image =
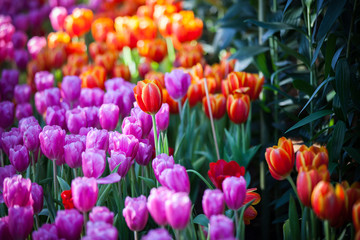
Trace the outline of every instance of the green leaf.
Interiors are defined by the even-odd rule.
[[[327,145],[327,149],[329,149],[329,158],[330,162],[337,161],[337,159],[339,159],[341,151],[344,141],[345,134],[346,130],[346,124],[342,121],[341,120],[336,123],[332,136]]]
[[[292,196],[290,196],[289,209],[289,222],[290,226],[291,238],[295,240],[299,240],[300,233],[299,220],[295,202]]]
[[[308,82],[307,82],[303,80],[299,79],[294,79],[293,82],[294,87],[299,90],[309,95],[312,95],[314,91],[313,85],[312,87]]]
[[[358,150],[354,148],[350,147],[344,147],[344,149],[353,159],[359,163],[360,163],[360,154]]]
[[[252,19],[250,19],[243,21],[246,23],[251,23],[259,27],[266,28],[264,29],[269,29],[278,31],[283,30],[295,30],[302,34],[306,36],[307,35],[302,29],[292,25],[280,22],[263,22]]]
[[[240,226],[240,232],[239,230],[240,235],[240,239],[243,240],[245,239],[245,225],[243,219],[245,210],[250,206],[251,206],[251,204],[255,201],[254,199],[252,200],[244,205],[244,206],[241,207],[240,218],[239,216]]]
[[[260,72],[262,72],[265,77],[268,78],[270,77],[270,72],[269,67],[268,67],[265,53],[262,53],[254,57],[254,60],[256,65]]]
[[[258,151],[260,149],[261,145],[260,143],[259,145],[251,147],[250,149],[246,150],[245,154],[243,154],[241,161],[242,164],[240,164],[246,168],[247,168],[247,167],[251,161],[252,159]]]
[[[336,93],[338,94],[343,113],[345,117],[347,116],[348,102],[349,97],[350,81],[350,71],[349,66],[346,60],[342,59],[337,63],[336,68],[335,83],[336,89]]]
[[[152,179],[141,176],[137,176],[141,179],[142,179],[149,188],[150,189],[154,188],[155,186],[156,188],[156,184],[154,180]]]
[[[69,185],[65,180],[58,176],[57,177],[58,181],[60,185],[60,187],[62,191],[69,190],[70,190],[70,186]]]
[[[285,132],[286,133],[287,133],[293,130],[303,126],[318,119],[331,114],[334,113],[330,110],[323,110],[313,113],[306,117],[301,120],[294,125]]]
[[[108,196],[109,192],[110,194],[111,185],[113,184],[105,184],[100,187],[99,193],[99,197],[96,205],[98,206],[102,206]],[[121,163],[120,163],[110,172],[113,173],[117,172],[119,167],[120,167]]]
[[[290,226],[289,219],[287,219],[284,224],[283,227],[283,239],[286,240],[290,240],[292,239],[290,235],[291,235],[290,232]]]
[[[187,169],[186,172],[189,173],[193,173],[199,177],[207,186],[209,189],[213,189],[212,185],[198,172],[192,169]]]
[[[203,214],[200,214],[196,216],[193,221],[194,223],[207,227],[209,223],[209,219]]]
[[[303,55],[301,54],[296,50],[294,50],[287,46],[277,39],[276,40],[276,41],[278,44],[283,50],[286,53],[293,56],[302,62],[309,68],[310,68],[310,64],[308,59]]]
[[[268,51],[269,49],[268,47],[256,46],[248,46],[240,48],[239,48],[237,52],[230,57],[229,59],[236,59],[239,61],[241,61],[252,57],[264,52]]]

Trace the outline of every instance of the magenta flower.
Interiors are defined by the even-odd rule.
[[[0,83],[0,91],[3,102],[5,100],[12,101],[13,99],[15,86],[18,84],[19,80],[19,71],[14,69],[4,69],[2,71]],[[5,49],[8,51],[13,51],[13,47],[11,42],[4,46],[0,46],[6,48],[10,47],[10,49]],[[9,54],[13,54],[10,52],[6,53]]]
[[[55,220],[55,224],[58,234],[59,239],[80,239],[81,231],[82,231],[82,227],[84,223],[83,215],[78,212],[77,210],[73,209],[70,209],[66,210],[62,210],[58,211]]]
[[[9,101],[4,101],[0,102],[0,115],[2,116],[0,119],[0,127],[6,129],[10,127],[13,123],[14,122],[14,118],[15,108],[13,103]]]
[[[52,240],[56,240],[58,239],[58,235],[56,227],[54,224],[43,224],[38,230],[33,232],[32,235],[33,240],[42,240],[47,239]]]
[[[129,135],[121,134],[117,132],[110,132],[109,135],[109,152],[113,151],[118,152],[124,152],[126,156],[132,158],[130,159],[135,159],[139,146],[139,140],[134,137],[135,136]]]
[[[113,223],[114,217],[114,213],[110,211],[107,207],[99,206],[93,208],[89,215],[89,218],[91,222],[104,222],[112,225]]]
[[[142,132],[141,123],[141,122],[134,117],[130,117],[132,116],[128,117],[125,117],[122,123],[122,133],[128,135],[132,135],[136,137],[137,139],[141,139],[143,134]]]
[[[62,158],[63,156],[64,151],[65,139],[66,132],[58,126],[54,125],[56,126],[45,126],[42,131],[39,135],[41,149],[44,155],[50,159],[52,160],[56,160]]]
[[[95,205],[97,200],[98,194],[98,188],[97,183],[95,178],[79,177],[78,177],[73,180],[72,179],[71,188],[74,206],[80,211],[83,212],[87,212],[91,210]]]
[[[36,183],[32,183],[31,192],[31,196],[33,200],[33,208],[34,214],[36,214],[40,213],[43,208],[43,198],[44,200],[43,188],[39,185]]]
[[[104,130],[93,129],[88,132],[86,138],[86,149],[94,148],[97,149],[104,150],[105,152],[108,150],[109,142],[109,135],[107,130],[103,129]]]
[[[118,123],[119,119],[119,107],[114,104],[102,104],[99,110],[99,119],[101,127],[104,129],[111,131],[115,129]]]
[[[138,106],[136,102],[134,104],[134,108],[131,109],[131,116],[136,118],[140,121],[140,125],[142,129],[142,134],[143,134],[142,138],[143,138],[147,137],[149,133],[152,128],[152,116],[142,111]]]
[[[169,94],[174,100],[178,100],[185,96],[189,87],[191,83],[191,76],[187,73],[180,69],[174,69],[169,73],[165,73],[165,79],[164,77],[165,82],[166,90],[167,88]]]
[[[167,230],[163,228],[158,228],[160,229],[154,229],[149,231],[146,235],[142,237],[142,240],[151,240],[155,239],[160,240],[172,240],[172,236],[169,234]]]
[[[87,127],[89,127],[100,128],[99,115],[99,108],[97,107],[84,107],[83,110],[85,111],[86,115],[87,123]]]
[[[66,125],[66,115],[65,117],[66,110],[62,108],[59,106],[51,106],[47,108],[46,113],[46,124],[51,126],[56,125],[60,126],[63,129],[65,129]]]
[[[1,136],[1,140],[2,148],[7,155],[9,156],[9,152],[11,148],[15,147],[17,145],[21,145],[23,144],[23,140],[22,135],[19,129],[17,128],[10,128],[12,129],[8,132],[3,132]]]
[[[68,110],[66,112],[66,119],[67,127],[71,133],[76,134],[78,134],[80,129],[80,128],[88,126],[87,125],[86,114],[84,110],[80,108],[74,108],[76,109]]]
[[[16,205],[9,208],[8,215],[9,215],[8,219],[9,229],[11,235],[13,239],[26,239],[29,234],[31,233],[33,226],[33,208],[30,206],[26,206],[24,207]]]
[[[82,153],[83,153],[85,149],[85,145],[84,142],[79,139],[78,141],[75,141],[67,143],[64,146],[64,159],[67,164],[68,164],[70,168],[78,168],[82,166]]]
[[[46,112],[47,108],[46,99],[45,101],[44,92],[42,91],[40,92],[36,92],[34,96],[36,110],[41,114],[44,114]]]
[[[26,118],[33,115],[33,111],[32,106],[30,103],[21,103],[23,104],[19,104],[16,106],[16,110],[15,115],[18,120],[20,120],[24,118]]]
[[[38,91],[42,91],[46,89],[53,88],[55,80],[53,74],[46,71],[40,71],[35,74],[35,78],[34,79],[37,90]]]
[[[30,102],[31,94],[31,87],[29,85],[25,84],[20,84],[22,85],[17,85],[14,90],[14,94],[16,102],[17,103],[19,104],[24,103],[28,103]]]
[[[153,149],[152,145],[149,144],[149,140],[145,139],[143,139],[139,141],[139,146],[135,160],[138,164],[144,166],[148,165],[153,155]]]
[[[165,207],[166,217],[168,222],[172,228],[177,229],[184,229],[188,223],[190,219],[191,209],[192,204],[189,197],[188,197],[187,193],[183,192],[179,192],[171,195],[171,196],[165,203]]]
[[[81,88],[81,79],[77,76],[65,76],[61,84],[61,89],[63,96],[64,99],[70,102],[73,102],[80,98]]]
[[[16,170],[17,171],[21,173],[22,172],[26,170],[29,165],[30,162],[29,155],[28,151],[26,147],[21,145],[17,145],[10,149],[9,156],[10,163],[13,165]]]
[[[17,49],[23,49],[26,45],[28,38],[25,32],[21,31],[16,31],[12,36],[12,40],[14,48]]]
[[[168,128],[169,124],[170,113],[169,110],[169,106],[167,103],[163,103],[160,109],[156,114],[155,116],[156,118],[156,124],[157,126],[159,131],[164,131]]]
[[[66,8],[62,7],[54,7],[50,13],[49,17],[52,26],[55,31],[58,31],[63,29],[64,22],[67,15],[67,11]]]
[[[14,51],[14,60],[18,69],[22,70],[26,70],[27,65],[29,61],[29,55],[27,51],[28,50],[22,49],[18,49]]]
[[[79,100],[81,108],[82,107],[87,107],[96,106],[100,107],[103,103],[104,92],[102,89],[98,88],[82,88],[81,91]]]
[[[27,30],[29,26],[28,15],[24,13],[20,13],[14,16],[14,20],[13,22],[17,30],[25,31]]]
[[[125,177],[131,166],[132,165],[131,158],[126,156],[125,153],[121,152],[117,152],[111,151],[111,157],[108,158],[109,167],[110,171],[112,171],[119,165],[118,171],[117,172],[121,177]]]
[[[104,150],[94,149],[86,149],[86,151],[82,153],[82,169],[85,177],[91,177],[98,178],[102,175],[104,171],[106,166],[106,162],[105,157],[106,159],[106,154]]]
[[[226,178],[223,182],[222,185],[224,196],[225,201],[228,207],[233,210],[237,210],[242,206],[245,199],[246,193],[246,182],[244,178],[245,177],[239,176],[241,177],[230,177]]]
[[[168,156],[167,154],[163,153],[161,154],[159,154],[152,162],[152,168],[153,168],[156,179],[159,181],[161,173],[162,173],[164,169],[171,168],[173,168],[174,164],[174,160],[172,156]]]
[[[111,224],[109,224],[105,222],[93,222],[89,221],[87,224],[86,232],[86,236],[82,239],[87,240],[102,239],[113,240],[117,240],[118,238],[118,232],[116,228]]]
[[[30,116],[30,117],[25,118],[19,121],[19,127],[21,134],[24,134],[27,129],[31,126],[35,125],[39,125],[39,124],[35,117],[34,116]]]
[[[12,207],[16,205],[23,207],[26,206],[30,206],[33,204],[33,200],[31,196],[31,180],[29,179],[23,179],[21,175],[16,175],[10,178],[5,178],[3,185],[3,195],[5,203],[8,208]]]
[[[10,178],[15,175],[16,175],[16,171],[14,167],[11,165],[5,165],[4,167],[0,167],[0,191],[3,192],[3,185],[4,181],[6,178]]]
[[[183,192],[190,193],[190,182],[189,177],[186,171],[186,168],[178,164],[174,164],[173,168],[167,168],[163,170],[159,178],[159,182],[163,185],[176,192]]]
[[[122,78],[111,78],[113,79],[109,79],[104,83],[106,91],[108,92],[111,91],[116,91],[122,88],[125,83],[126,85],[126,81]]]
[[[213,215],[210,219],[210,239],[218,240],[223,239],[236,239],[234,236],[234,224],[232,220],[227,217],[223,215]]]
[[[151,191],[147,201],[147,208],[151,215],[154,220],[158,225],[165,226],[167,223],[165,208],[165,204],[166,200],[168,200],[174,192],[165,187],[158,187],[160,188],[155,188],[151,189]]]
[[[204,213],[210,220],[211,215],[216,215],[223,214],[225,207],[224,194],[218,189],[213,190],[207,189],[204,193],[202,200],[202,205]]]
[[[41,50],[45,47],[46,47],[47,42],[45,37],[41,37],[35,36],[30,39],[29,40],[27,44],[27,48],[30,54],[33,59],[36,59],[37,56]],[[39,89],[38,90],[39,92]]]
[[[135,231],[139,231],[143,230],[146,225],[148,218],[148,211],[146,205],[146,197],[143,195],[139,196],[141,197],[135,198],[126,197],[125,202],[125,207],[123,210],[123,216],[130,230]]]
[[[39,135],[40,134],[42,130],[40,126],[41,125],[36,124],[32,125],[27,128],[23,134],[23,142],[28,151],[34,152],[38,150],[40,146]]]
[[[0,218],[0,239],[12,239],[12,237],[9,230],[8,218],[9,218],[7,215],[6,217]]]

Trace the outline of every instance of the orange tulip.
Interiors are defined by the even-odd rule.
[[[114,29],[114,23],[112,19],[108,18],[98,18],[92,23],[91,28],[92,35],[95,40],[96,41],[100,42],[104,42],[106,39],[108,32],[112,32]]]
[[[353,205],[352,212],[352,216],[354,227],[356,231],[356,232],[360,232],[360,200],[359,200]]]
[[[80,68],[88,64],[88,55],[84,53],[85,54],[73,54],[69,55],[67,59],[67,63],[73,66]]]
[[[179,111],[178,102],[176,101],[172,98],[171,97],[168,93],[166,89],[167,88],[163,88],[162,92],[163,96],[163,102],[168,104],[169,105],[169,109],[170,113],[174,114],[178,114]]]
[[[265,157],[271,174],[274,179],[278,180],[282,180],[289,176],[293,168],[295,160],[294,153],[293,145],[290,139],[286,139],[285,137],[281,137],[278,141],[278,145],[276,146],[270,147],[266,149]]]
[[[228,51],[221,59],[220,64],[220,68],[224,79],[225,78],[229,75],[227,74],[229,74],[234,71],[236,60],[237,59],[233,59],[229,60],[229,58],[231,55],[230,51],[229,53]]]
[[[52,69],[55,68],[60,68],[65,62],[67,57],[66,55],[65,46],[61,45],[52,49],[47,49],[46,60],[48,61],[46,61],[48,68]]]
[[[354,182],[350,187],[348,181],[344,181],[341,183],[345,190],[346,196],[347,196],[345,204],[346,218],[346,220],[351,221],[352,215],[352,210],[354,205],[356,201],[360,199],[360,183],[358,182]]]
[[[135,98],[140,108],[145,112],[152,115],[157,113],[161,107],[163,102],[162,89],[160,83],[155,80],[142,80],[144,81],[139,81],[135,87],[134,88],[134,92]]]
[[[71,36],[81,36],[90,30],[91,26],[91,23],[93,19],[93,13],[91,10],[82,8],[75,8],[72,13],[72,14],[67,16],[65,19],[64,23],[64,27],[67,33]]]
[[[240,124],[246,122],[249,114],[250,106],[250,99],[248,95],[239,92],[235,92],[235,93],[228,96],[227,101],[227,105],[226,103],[228,115],[231,121],[237,124]]]
[[[167,46],[165,40],[161,39],[155,39],[153,40],[139,40],[137,43],[137,48],[140,55],[148,58],[156,62],[160,62],[164,59],[167,54]]]
[[[195,40],[199,38],[202,34],[203,27],[203,23],[201,19],[197,18],[194,17],[194,13],[191,11],[181,11],[178,13],[176,13],[172,15],[172,33],[176,39],[180,42],[185,42]]]
[[[251,220],[255,219],[257,215],[257,211],[256,210],[253,206],[258,204],[261,200],[261,198],[259,194],[255,192],[256,190],[256,188],[252,188],[247,190],[245,199],[243,205],[244,205],[253,200],[255,201],[244,211],[243,221],[244,220],[245,225],[249,225]]]
[[[92,67],[85,71],[80,74],[80,77],[82,81],[82,88],[93,88],[97,87],[103,89],[104,89],[104,83],[106,76],[106,71],[103,67],[99,66],[94,66],[96,67]]]
[[[79,54],[83,54],[87,52],[86,51],[87,48],[84,42],[70,42],[70,43],[66,45],[66,51],[67,55],[73,54],[75,53]]]
[[[174,65],[175,67],[179,67],[190,68],[195,65],[201,62],[202,60],[203,55],[202,52],[195,50],[191,50],[189,51],[185,50],[181,50],[176,53],[176,55]]]
[[[202,90],[202,83],[198,81],[196,82],[191,84],[188,89],[186,97],[188,100],[190,108],[191,107],[195,106],[196,104],[202,100],[202,95],[203,97]]]
[[[210,94],[209,97],[210,101],[210,105],[212,113],[214,119],[219,119],[223,117],[226,111],[226,99],[222,94],[218,94],[214,95]],[[202,101],[203,105],[203,109],[208,118],[209,116],[209,111],[207,97],[205,96]]]
[[[229,87],[228,80],[222,80],[221,83],[221,91],[223,95],[227,98],[230,93]]]
[[[161,72],[151,71],[150,72],[146,74],[144,79],[152,80],[156,80],[161,84],[162,88],[165,88],[164,73]]]
[[[116,64],[113,68],[112,73],[112,77],[120,77],[127,81],[129,81],[131,80],[131,76],[130,71],[127,65],[121,64]]]
[[[321,147],[311,146],[310,148],[306,147],[308,146],[302,145],[296,154],[296,168],[298,171],[301,166],[305,167],[306,166],[313,166],[316,168],[324,164],[328,166],[329,161],[328,156],[328,152],[326,148],[327,147]]]
[[[109,51],[105,52],[107,53],[101,54],[96,55],[95,60],[95,65],[102,66],[108,72],[110,72],[113,68],[116,60],[116,56],[113,52]]]
[[[54,48],[59,46],[60,45],[67,45],[70,41],[70,37],[68,33],[64,32],[50,32],[47,38],[48,47],[50,48]]]
[[[89,53],[92,59],[95,59],[97,55],[102,54],[103,54],[108,51],[108,45],[102,42],[93,42],[89,44]]]
[[[128,38],[127,37],[127,36],[120,33],[114,32],[108,32],[106,40],[106,43],[109,48],[113,50],[121,51],[123,48],[123,47],[127,45]]]
[[[139,17],[147,17],[151,18],[153,17],[153,13],[150,8],[149,6],[143,5],[141,6],[137,9],[137,11],[136,15]]]
[[[251,100],[254,100],[258,98],[263,86],[264,82],[264,78],[259,78],[259,74],[254,74],[243,72],[233,72],[228,75],[229,92],[233,92],[240,88],[247,87],[249,88],[249,91],[246,93],[250,96]]]

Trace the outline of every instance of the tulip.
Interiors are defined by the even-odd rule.
[[[242,206],[245,199],[246,193],[246,182],[244,178],[245,177],[239,176],[241,177],[230,177],[225,179],[222,184],[224,194],[224,198],[226,203],[229,208],[233,210],[237,210]]]
[[[48,107],[46,111],[46,124],[51,126],[56,125],[60,126],[63,129],[65,129],[66,125],[66,110],[63,108],[59,106],[50,106],[52,107]]]
[[[337,184],[336,189],[328,182],[324,181],[320,181],[313,190],[311,197],[311,205],[315,214],[322,220],[329,220],[331,225],[335,225],[340,218],[341,220],[341,216],[343,209],[343,205],[344,203],[341,196],[345,195],[343,189],[340,184]]]
[[[15,49],[23,49],[26,45],[28,38],[25,32],[21,31],[16,31],[12,36],[12,42]]]
[[[148,218],[148,211],[146,205],[146,197],[143,195],[139,196],[141,197],[135,198],[126,197],[125,202],[125,207],[122,212],[126,222],[130,230],[135,231],[139,231],[143,230],[146,225]]]
[[[293,168],[295,159],[294,156],[294,151],[293,146],[291,140],[289,140],[284,137],[281,137],[278,142],[278,146],[274,146],[266,149],[265,157],[269,167],[270,172],[273,178],[277,180],[282,180],[289,176]]]
[[[25,134],[23,133],[31,126],[35,125],[39,125],[39,124],[37,120],[34,116],[30,116],[30,117],[25,118],[19,121],[19,127],[21,134]]]
[[[88,222],[87,225],[86,232],[86,236],[82,239],[86,240],[99,239],[118,240],[118,232],[116,228],[110,224],[103,222]]]
[[[74,205],[72,195],[71,189],[69,190],[65,190],[61,193],[61,197],[63,205],[65,209],[73,209],[74,207]]]
[[[67,210],[59,210],[57,213],[55,220],[55,224],[58,234],[59,239],[63,238],[66,239],[80,239],[82,228],[84,221],[83,215],[78,212],[78,211],[74,209],[71,209]]]
[[[99,117],[99,108],[97,107],[84,107],[83,110],[84,110],[86,114],[87,126],[88,127],[100,128]]]
[[[18,145],[10,149],[9,155],[9,159],[11,163],[17,171],[21,173],[22,172],[26,170],[29,165],[30,161],[29,159],[29,155],[28,151],[26,147],[21,145]]]
[[[0,218],[0,238],[3,239],[12,239],[12,237],[9,230],[8,217],[7,215],[6,217]]]
[[[127,117],[123,120],[122,127],[122,133],[128,135],[132,135],[136,137],[137,139],[141,139],[142,135],[143,135],[140,121],[134,117],[129,116],[131,117]]]
[[[150,161],[152,158],[153,152],[153,148],[152,146],[147,139],[140,140],[139,145],[139,146],[135,160],[138,164],[144,166],[148,165]]]
[[[3,193],[4,201],[5,203],[8,208],[18,205],[22,207],[29,206],[33,205],[33,200],[31,196],[31,183],[30,179],[23,179],[21,175],[16,175],[10,178],[5,178],[3,185]]]
[[[162,88],[159,82],[155,80],[145,80],[137,83],[137,84],[134,88],[134,92],[135,98],[139,107],[141,108],[141,110],[149,114],[155,114],[160,110],[162,103]]]
[[[44,93],[43,91],[41,92],[36,92],[34,96],[35,106],[37,110],[40,114],[44,114],[46,112],[48,105],[47,107],[45,96],[44,98]]]
[[[14,167],[11,165],[5,165],[4,167],[0,167],[0,191],[3,192],[3,185],[4,181],[6,178],[10,178],[15,175],[16,175],[16,171]]]
[[[46,71],[40,71],[42,72],[37,72],[35,75],[35,79],[34,79],[36,86],[37,91],[42,91],[46,89],[52,88],[54,86],[54,82],[55,82],[53,74],[50,73]]]
[[[223,214],[225,208],[224,195],[219,189],[212,190],[208,189],[204,191],[204,194],[202,200],[202,205],[204,212],[205,215],[210,219],[211,216],[216,215]]]
[[[84,109],[78,108],[74,108],[76,109],[68,110],[66,112],[66,120],[67,126],[70,132],[74,134],[78,134],[80,129],[80,128],[85,127],[87,126],[86,115],[85,111],[82,110]]]
[[[78,168],[82,166],[82,154],[85,149],[85,146],[83,142],[81,141],[78,141],[74,142],[68,143],[64,145],[64,159],[67,164],[68,164],[70,168]]]
[[[14,60],[18,69],[25,70],[26,70],[28,62],[29,62],[29,56],[28,52],[24,49],[17,49],[19,50],[15,50],[14,55]]]
[[[253,201],[250,206],[246,209],[245,208],[243,219],[245,224],[248,225],[249,225],[251,220],[255,219],[257,215],[257,211],[256,210],[253,206],[258,204],[261,200],[261,198],[259,194],[255,192],[256,188],[252,188],[247,190],[245,199],[243,205],[245,205],[249,203],[251,201]]]
[[[245,174],[245,168],[241,166],[236,162],[234,161],[226,162],[225,160],[221,159],[214,163],[210,163],[210,168],[208,172],[208,175],[211,181],[215,186],[217,188],[221,190],[222,190],[222,184],[225,179],[225,178],[233,176],[237,177],[244,176]]]
[[[251,100],[254,100],[258,98],[263,86],[264,82],[264,77],[260,78],[258,74],[254,74],[242,72],[233,72],[229,74],[227,79],[228,79],[229,88],[230,92],[233,92],[241,88],[249,88],[248,93],[249,96]]]
[[[64,26],[64,22],[67,15],[67,11],[66,8],[62,7],[58,6],[60,7],[54,7],[51,12],[49,16],[51,24],[54,30],[57,31],[62,30]]]
[[[31,88],[30,86],[26,84],[21,84],[23,85],[17,85],[14,90],[14,94],[16,102],[19,104],[24,103],[28,103],[30,102],[31,92]]]
[[[42,130],[40,126],[37,123],[33,125],[28,127],[23,134],[23,142],[28,151],[34,152],[38,150],[40,146],[39,135],[40,134]]]
[[[135,136],[129,135],[121,134],[117,132],[110,132],[109,135],[109,152],[113,151],[118,152],[116,151],[124,152],[126,156],[131,158],[132,160],[136,157],[139,146],[139,140],[134,137]]]
[[[139,108],[137,104],[134,103],[134,108],[131,109],[131,116],[136,118],[140,121],[140,125],[142,129],[142,134],[143,134],[142,138],[147,137],[152,127],[152,119],[150,115],[144,112]]]
[[[184,97],[191,83],[191,76],[187,73],[180,69],[174,69],[169,73],[165,73],[165,85],[168,92],[171,97],[177,101]]]
[[[32,183],[31,190],[31,196],[33,200],[33,208],[34,214],[39,214],[43,208],[43,197],[44,199],[43,189],[41,186],[36,183]]]
[[[24,206],[26,207],[19,206],[15,205],[17,206],[10,207],[8,212],[9,216],[8,220],[9,228],[10,233],[13,239],[26,239],[31,232],[33,227],[33,208],[30,206]]]
[[[65,76],[61,84],[61,89],[65,100],[70,101],[68,102],[73,102],[78,99],[79,99],[81,91],[81,80],[79,77],[75,76]]]
[[[107,92],[111,91],[115,91],[115,92],[120,89],[121,89],[124,84],[126,84],[125,80],[123,78],[120,77],[116,78],[108,79],[104,84]]]
[[[85,177],[92,177],[97,178],[101,176],[105,170],[106,164],[105,157],[106,159],[106,154],[104,150],[94,149],[86,149],[86,151],[82,153],[82,169]]]
[[[114,217],[114,213],[112,212],[106,207],[105,207],[98,206],[93,208],[89,215],[89,218],[91,222],[103,222],[107,223],[111,225],[113,224]]]
[[[240,124],[246,122],[249,114],[250,106],[250,99],[248,95],[235,92],[237,93],[232,94],[228,96],[227,103],[226,105],[228,114],[231,121],[237,124]]]
[[[18,120],[20,120],[22,119],[33,115],[32,105],[29,103],[21,103],[23,104],[19,104],[16,106],[16,110],[15,115]]]
[[[94,148],[106,151],[108,150],[109,142],[108,131],[104,129],[103,130],[93,129],[88,132],[86,138],[86,149]]]
[[[91,210],[95,205],[97,200],[98,194],[98,188],[97,183],[95,178],[79,177],[78,177],[73,180],[72,179],[71,188],[74,206],[80,211],[83,212],[87,212]]]
[[[168,156],[167,154],[163,153],[161,154],[159,154],[152,162],[152,168],[153,168],[156,179],[159,181],[161,173],[166,169],[169,168],[173,168],[174,164],[174,160],[172,156]]]
[[[165,203],[165,208],[166,216],[167,220],[171,227],[178,230],[180,229],[184,229],[188,223],[190,219],[191,209],[192,204],[189,197],[187,193],[183,192],[179,192],[171,195],[171,196]]]
[[[328,152],[326,148],[327,147],[321,147],[311,146],[309,149],[306,145],[302,145],[299,149],[296,154],[296,169],[299,171],[300,166],[304,167],[311,166],[317,168],[324,164],[324,165],[328,166],[329,161],[328,156]]]
[[[171,196],[174,192],[165,187],[158,187],[160,188],[155,188],[151,189],[150,194],[147,201],[147,208],[151,215],[154,220],[158,225],[165,226],[167,223],[165,208],[165,203]]]
[[[170,116],[169,106],[167,103],[163,103],[162,106],[156,115],[155,114],[156,124],[157,126],[159,131],[164,131],[168,128],[169,124],[169,120]]]
[[[357,233],[358,232],[360,231],[360,202],[359,200],[353,205],[352,212],[352,216],[354,227]]]
[[[101,106],[103,103],[104,92],[102,89],[98,88],[91,88],[93,89],[87,88],[82,88],[81,91],[79,100],[81,108],[82,107]]]
[[[214,95],[210,94],[209,96],[212,115],[214,119],[219,119],[223,117],[226,111],[226,99],[223,94],[218,94]],[[210,118],[208,104],[207,97],[204,97],[202,101],[203,105],[203,109],[207,117]]]
[[[131,166],[132,165],[131,158],[126,156],[125,153],[121,152],[119,152],[111,151],[111,157],[108,158],[108,160],[110,171],[113,171],[119,164],[119,167],[117,172],[121,177],[125,177]]]
[[[60,90],[57,88],[48,88],[43,91],[41,96],[45,102],[46,107],[57,105],[60,105],[60,96],[61,98]]]
[[[42,131],[39,135],[41,149],[44,155],[50,159],[53,160],[59,159],[63,156],[64,150],[63,148],[65,143],[65,138],[66,132],[60,128],[61,127],[54,125],[56,126],[45,126]]]
[[[119,117],[119,107],[114,104],[104,104],[100,107],[99,112],[99,119],[101,127],[107,130],[111,131],[115,129],[118,123]]]
[[[233,221],[224,215],[213,215],[210,219],[210,239],[214,240],[227,239],[235,239],[234,234],[234,225]]]
[[[56,240],[58,239],[58,235],[56,227],[54,224],[43,224],[38,230],[33,232],[32,235],[33,240],[41,240],[45,239],[52,240]]]
[[[190,193],[190,182],[189,177],[186,171],[186,168],[178,164],[174,164],[173,168],[167,168],[162,171],[159,178],[159,182],[163,185],[176,192],[183,192]]]
[[[147,73],[149,73],[152,69],[150,60],[146,59],[146,60],[139,63],[138,67],[138,71],[141,78],[142,79],[146,79],[145,77]]]
[[[153,61],[160,63],[164,58],[167,54],[167,48],[166,41],[163,39],[153,39],[151,40],[139,40],[137,43],[137,48],[140,55],[147,58],[147,59],[151,59]]]
[[[19,71],[14,69],[4,69],[2,72],[1,76],[1,80],[0,82],[2,82],[13,87],[14,87],[18,84],[19,80]]]
[[[149,231],[146,235],[142,237],[142,240],[155,240],[153,239],[162,240],[172,240],[172,236],[169,234],[167,230],[163,228],[158,228],[160,229],[154,229]]]
[[[3,132],[1,136],[1,140],[2,148],[7,155],[9,156],[9,152],[11,148],[15,147],[17,145],[22,145],[23,143],[22,135],[18,128],[13,128],[8,132]]]
[[[13,103],[8,101],[3,101],[1,102],[0,103],[0,115],[2,116],[0,122],[0,127],[6,129],[10,127],[13,123],[14,119],[15,108]]]

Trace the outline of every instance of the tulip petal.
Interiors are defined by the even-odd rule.
[[[100,184],[110,184],[115,183],[120,181],[121,179],[120,175],[117,173],[113,173],[103,178],[97,179],[97,183]]]

